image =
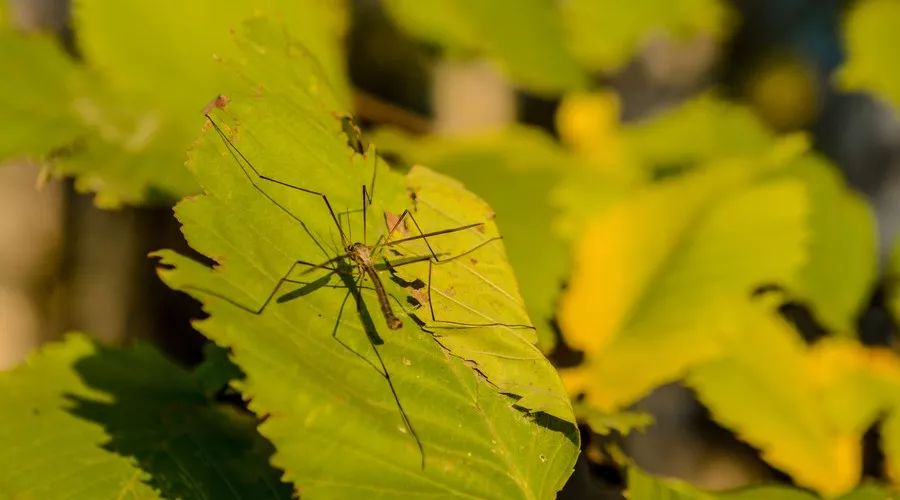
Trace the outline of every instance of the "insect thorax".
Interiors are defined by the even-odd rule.
[[[364,265],[371,265],[371,248],[363,243],[357,242],[348,246],[347,251],[352,260]]]

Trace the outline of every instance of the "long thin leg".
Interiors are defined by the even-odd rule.
[[[352,228],[351,213],[355,211],[346,210],[348,211],[337,212],[337,216],[339,221],[343,221],[344,218],[346,218],[346,225],[348,238],[349,241],[353,241]]]
[[[377,167],[378,155],[374,153],[373,168],[373,172],[369,190],[367,191],[365,184],[362,187],[362,201],[363,223],[363,243],[367,245],[367,219],[368,207],[373,203],[373,199],[375,192],[375,184],[377,172]]]
[[[370,343],[383,370],[383,375],[389,386],[399,410],[403,421],[408,430],[415,441],[419,451],[421,462],[421,467],[424,471],[425,465],[425,454],[423,445],[408,416],[400,401],[400,399],[383,359],[377,348],[369,337]]]
[[[430,314],[433,321],[440,324],[427,325],[431,328],[440,329],[467,328],[488,327],[502,327],[514,329],[536,329],[533,325],[521,324],[511,324],[498,322],[484,323],[468,323],[448,320],[444,320],[437,318],[434,310],[432,296],[432,276],[433,266],[442,264],[467,254],[486,244],[486,242],[481,244],[477,247],[439,263],[435,263],[429,259],[429,265],[427,291],[427,296]]]
[[[307,232],[312,237],[311,233],[303,222],[285,207],[269,195],[253,180],[253,176],[259,179],[312,195],[320,197],[324,202],[339,232],[343,248],[348,247],[348,240],[327,196],[323,193],[298,186],[261,174],[253,164],[231,141],[217,123],[213,120],[209,114],[204,115],[211,123],[226,146],[241,168],[244,174],[255,188],[282,210],[302,225]],[[252,171],[253,175],[251,175],[244,166],[245,164]],[[316,240],[316,244],[324,251],[320,244]]]
[[[357,293],[361,288],[361,284],[364,276],[360,274],[355,281],[353,289],[348,288],[347,293],[342,301],[332,333],[332,337],[347,350],[370,366],[386,380],[405,427],[406,427],[414,440],[418,449],[420,456],[420,462],[423,470],[425,466],[425,456],[424,447],[412,423],[401,402],[398,394],[382,356],[377,347],[370,337],[366,335],[370,345],[378,360],[380,367],[376,366],[372,361],[353,349],[337,336],[343,311],[350,296]],[[284,282],[297,282],[297,281],[285,278]],[[357,300],[361,300],[360,296]],[[396,301],[397,299],[391,296]]]
[[[261,315],[284,283],[295,281],[288,278],[298,266],[302,265],[307,266],[313,269],[324,269],[334,273],[338,270],[327,265],[315,264],[299,260],[292,263],[289,269],[282,276],[267,296],[264,302],[258,308],[253,308],[240,303],[220,293],[200,287],[190,286],[184,288],[194,290],[211,295],[226,301],[235,306],[245,311],[255,315]]]
[[[381,367],[380,373],[386,381],[392,394],[401,416],[401,419],[413,438],[418,448],[421,460],[421,466],[424,470],[425,462],[425,456],[423,444],[413,426],[411,421],[401,403],[400,398],[383,358],[374,341],[369,329],[374,327],[370,322],[367,327],[364,320],[365,334]],[[362,308],[365,304],[360,293],[360,286],[364,277],[361,273],[352,284],[352,288],[350,288],[351,284],[348,279],[344,277],[345,282],[353,295],[357,305],[357,308],[362,317]]]
[[[440,261],[438,256],[429,243],[427,238],[431,237],[470,229],[485,225],[481,222],[427,233],[424,233],[415,218],[409,210],[405,209],[394,224],[390,225],[385,221],[388,231],[384,240],[380,245],[376,244],[373,248],[371,253],[374,255],[381,247],[391,246],[406,242],[422,239],[425,243],[431,255],[436,261]],[[410,217],[420,234],[415,236],[394,240],[390,240],[391,235],[406,217]]]
[[[369,196],[365,184],[362,187],[362,208],[363,230],[363,243],[366,244],[367,240],[367,220],[368,206],[373,202]]]

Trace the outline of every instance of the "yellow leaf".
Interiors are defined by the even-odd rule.
[[[823,388],[805,368],[810,360],[802,340],[782,319],[766,311],[747,314],[744,334],[733,337],[728,354],[719,359],[695,368],[687,380],[703,403],[709,407],[716,420],[730,428],[740,437],[760,449],[765,460],[789,473],[799,483],[829,495],[839,494],[853,487],[859,480],[861,464],[861,433],[839,428],[824,410]]]
[[[738,436],[760,449],[765,460],[788,473],[799,483],[828,496],[843,493],[858,484],[861,472],[861,445],[863,435],[883,413],[892,411],[885,424],[885,449],[892,472],[896,475],[896,440],[897,410],[900,399],[900,359],[890,350],[864,347],[859,342],[840,338],[826,338],[809,348],[785,321],[762,309],[754,314],[749,314],[742,334],[733,337],[721,358],[694,368],[687,379],[703,403],[709,407],[715,419],[735,431]]]
[[[559,321],[568,344],[587,353],[579,375],[566,375],[570,381],[581,379],[589,404],[611,411],[636,399],[658,384],[674,379],[694,364],[713,358],[720,352],[720,339],[732,334],[741,320],[735,309],[748,301],[756,285],[790,282],[804,259],[806,197],[802,184],[788,179],[739,190],[752,179],[752,169],[741,163],[702,170],[645,191],[619,205],[589,224],[575,256],[575,272],[560,305]]]

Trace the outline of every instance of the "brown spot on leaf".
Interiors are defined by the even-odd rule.
[[[203,107],[203,115],[208,115],[214,108],[223,109],[230,103],[230,98],[224,95],[219,94]]]
[[[419,304],[428,304],[429,300],[428,301],[428,296],[427,289],[421,288],[423,289],[414,289],[410,291],[410,296],[414,298]]]
[[[408,227],[404,224],[399,224],[400,220],[399,216],[388,211],[385,211],[385,218],[386,222],[391,234],[387,235],[389,237],[395,234],[398,234],[402,236],[407,236],[409,232]]]

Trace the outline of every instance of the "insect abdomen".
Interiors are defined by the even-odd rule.
[[[369,275],[375,289],[381,310],[385,318],[388,327],[393,330],[398,329],[402,327],[402,321],[393,313],[387,293],[375,270],[371,267],[364,267],[365,272]]]

